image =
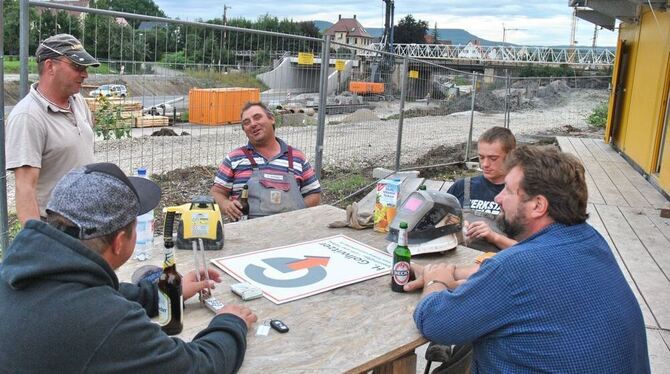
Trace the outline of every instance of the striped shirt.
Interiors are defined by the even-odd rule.
[[[217,171],[214,181],[214,183],[225,190],[230,195],[235,198],[240,194],[243,187],[251,177],[252,171],[251,163],[244,153],[245,148],[250,151],[259,168],[265,170],[271,170],[288,173],[288,145],[280,139],[276,138],[280,145],[280,154],[269,160],[268,160],[255,150],[253,146],[249,143],[245,146],[236,149],[227,154]],[[321,187],[314,170],[306,158],[303,152],[297,149],[293,148],[293,161],[294,175],[303,197],[315,193],[321,193]]]

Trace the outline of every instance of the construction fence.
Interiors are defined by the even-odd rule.
[[[241,105],[250,100],[261,100],[275,112],[278,137],[304,152],[319,174],[324,170],[359,170],[375,166],[397,169],[431,166],[432,159],[425,156],[441,147],[469,142],[491,126],[509,127],[516,135],[546,134],[561,128],[585,128],[585,118],[597,104],[607,101],[609,76],[589,72],[569,77],[512,77],[503,70],[484,69],[467,64],[467,71],[450,68],[433,61],[418,60],[383,52],[363,58],[363,48],[332,42],[328,39],[274,32],[209,23],[183,21],[150,16],[30,1],[28,17],[21,19],[21,51],[7,51],[20,54],[20,81],[6,81],[3,71],[4,105],[11,107],[27,92],[28,84],[37,80],[33,54],[40,40],[57,33],[67,32],[79,38],[86,49],[103,64],[98,68],[91,68],[82,93],[89,98],[91,109],[96,118],[95,160],[117,163],[127,174],[146,166],[150,175],[198,165],[214,166],[219,164],[227,152],[248,142],[239,122]],[[12,173],[3,177],[0,200],[14,211]],[[0,208],[0,232],[4,249],[8,232],[7,211]],[[264,28],[282,31],[288,27],[286,22],[266,17]],[[476,156],[476,148],[469,146],[466,158]],[[95,99],[110,93],[109,99]],[[125,86],[124,93],[114,85]]]

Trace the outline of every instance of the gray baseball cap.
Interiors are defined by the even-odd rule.
[[[100,66],[98,60],[91,56],[83,47],[80,41],[70,34],[58,34],[48,38],[41,42],[36,51],[35,55],[38,63],[50,58],[52,59],[63,55],[76,64],[83,66],[91,66],[96,67]]]
[[[55,186],[47,206],[47,210],[61,215],[74,223],[76,228],[66,233],[79,239],[91,239],[110,234],[124,227],[134,220],[137,216],[148,212],[156,207],[160,199],[161,193],[159,186],[149,179],[137,177],[127,177],[117,165],[110,163],[98,163],[87,165],[81,168],[74,169],[65,175]]]

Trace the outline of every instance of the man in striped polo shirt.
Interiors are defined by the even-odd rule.
[[[238,148],[227,154],[216,173],[213,186],[210,191],[223,213],[232,220],[239,220],[242,216],[241,205],[238,199],[243,187],[247,184],[249,193],[249,218],[260,217],[319,205],[321,198],[321,188],[314,171],[303,152],[290,146],[275,136],[275,118],[271,111],[261,102],[249,102],[242,108],[241,117],[242,128],[249,140],[248,144]]]

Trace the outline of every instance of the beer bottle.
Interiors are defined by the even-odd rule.
[[[425,184],[421,184],[423,185],[419,186],[419,190],[425,191],[426,189],[427,191],[427,186]]]
[[[165,260],[163,266],[163,271],[159,277],[158,286],[158,297],[159,323],[162,329],[166,334],[171,335],[179,334],[183,328],[183,306],[182,279],[181,275],[177,272],[174,254],[174,242],[170,241],[165,241]]]
[[[240,201],[242,208],[241,210],[242,214],[240,218],[238,219],[241,221],[247,220],[249,215],[249,211],[248,192],[248,185],[245,184],[242,191]]]
[[[410,281],[410,267],[411,253],[407,245],[407,228],[408,226],[406,222],[400,222],[399,226],[397,246],[394,251],[393,266],[391,272],[392,277],[391,286],[392,291],[397,292],[404,292],[403,286]]]

